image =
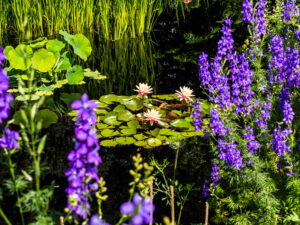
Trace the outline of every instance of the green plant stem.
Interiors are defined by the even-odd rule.
[[[9,162],[10,171],[13,181],[14,186],[16,191],[17,199],[18,206],[21,218],[22,225],[25,225],[25,223],[24,219],[22,206],[20,198],[18,186],[17,187],[16,180],[14,170],[11,158],[11,154],[10,151],[7,151],[8,158]]]
[[[1,207],[0,210],[0,214],[6,223],[8,225],[13,225],[11,223],[6,216],[3,211]]]
[[[183,208],[183,204],[180,208],[180,209],[178,217],[177,224],[180,225],[181,216]]]

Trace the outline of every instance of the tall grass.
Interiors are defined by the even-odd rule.
[[[60,29],[73,33],[78,32],[82,33],[87,32],[97,31],[101,37],[111,40],[117,40],[128,34],[132,37],[140,36],[142,33],[151,31],[154,23],[162,9],[158,8],[164,6],[159,2],[163,0],[71,0],[0,0],[0,38],[12,31],[18,35],[25,32],[23,24],[27,19],[27,25],[26,30],[30,32],[34,37],[57,34]]]

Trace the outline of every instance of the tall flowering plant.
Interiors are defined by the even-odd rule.
[[[96,131],[95,126],[97,122],[94,110],[97,106],[95,102],[88,99],[88,94],[83,94],[81,100],[77,100],[72,103],[71,108],[77,110],[75,126],[74,128],[75,132],[75,136],[74,140],[75,146],[74,150],[69,153],[68,157],[71,167],[65,173],[68,179],[69,185],[66,190],[68,197],[68,201],[67,208],[69,212],[73,213],[74,216],[79,215],[85,220],[89,214],[90,206],[88,199],[88,195],[91,193],[95,194],[98,189],[99,180],[97,167],[102,162],[98,152],[99,148],[98,138],[96,135]]]
[[[295,135],[300,126],[294,120],[300,118],[292,108],[299,100],[299,90],[300,72],[298,31],[289,22],[283,23],[273,18],[282,18],[286,21],[290,21],[299,16],[299,8],[295,5],[295,1],[288,1],[284,4],[278,3],[274,9],[275,13],[269,20],[266,16],[266,0],[260,0],[256,2],[244,0],[243,5],[243,21],[248,24],[248,29],[250,33],[250,45],[244,47],[244,52],[239,53],[233,49],[234,42],[231,32],[231,21],[228,17],[224,23],[222,30],[222,36],[218,44],[218,50],[216,56],[210,62],[207,54],[203,53],[199,56],[199,80],[208,93],[208,98],[212,103],[210,124],[209,124],[212,148],[216,157],[210,178],[203,185],[203,193],[206,197],[213,196],[212,200],[218,210],[228,210],[232,212],[229,217],[219,212],[214,218],[215,222],[228,220],[236,224],[241,224],[240,218],[247,219],[249,223],[270,224],[274,219],[274,215],[280,213],[280,201],[291,201],[287,196],[278,194],[276,190],[285,186],[286,182],[298,180],[299,166],[299,147],[297,141],[299,137]],[[201,118],[199,118],[199,106],[195,104],[194,115],[194,124],[196,129],[201,129]],[[294,208],[285,214],[291,213],[300,208],[292,202]],[[220,184],[220,179],[230,187],[224,190],[225,186]],[[272,28],[281,26],[281,30]],[[258,201],[251,202],[252,197]],[[278,181],[277,177],[282,177]]]

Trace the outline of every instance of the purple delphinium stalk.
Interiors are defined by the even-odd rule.
[[[220,120],[220,115],[218,111],[213,108],[211,110],[211,114],[210,125],[212,132],[213,130],[213,135],[216,136],[217,134],[221,136],[226,134],[227,132],[221,119]]]
[[[218,183],[218,182],[220,179],[220,174],[219,169],[220,169],[217,163],[215,162],[214,161],[212,168],[211,178],[212,180],[212,187],[216,187]]]
[[[267,129],[267,122],[269,121],[270,117],[270,113],[272,110],[271,106],[271,102],[267,101],[265,101],[259,108],[260,111],[259,118],[255,119],[255,121],[259,127],[263,129]],[[270,100],[271,96],[272,95],[267,95],[270,97],[268,97]]]
[[[72,103],[70,107],[74,110],[77,110],[75,127],[74,129],[76,138],[72,140],[75,142],[75,149],[68,154],[68,159],[72,168],[68,169],[65,174],[68,178],[69,186],[66,190],[68,197],[68,202],[67,207],[69,210],[73,210],[73,216],[78,215],[85,219],[86,219],[89,212],[90,207],[87,196],[89,193],[97,191],[99,178],[97,172],[97,167],[101,162],[101,158],[98,153],[99,148],[98,139],[96,135],[96,130],[94,127],[96,124],[96,115],[94,110],[97,106],[95,102],[91,100],[89,100],[87,94],[83,94],[81,100],[77,100]]]
[[[240,154],[240,150],[236,148],[236,144],[231,140],[227,145],[223,139],[219,138],[218,141],[218,147],[220,151],[218,157],[225,162],[225,165],[228,166],[230,165],[235,169],[239,170],[242,166],[242,157]]]
[[[208,197],[210,195],[209,192],[209,181],[206,179],[204,182],[203,187],[202,185],[203,192],[202,192],[204,197]]]
[[[202,128],[203,122],[203,118],[201,118],[201,104],[197,101],[193,103],[194,108],[193,113],[193,124],[195,128],[196,131],[200,131]]]
[[[18,149],[19,148],[18,141],[20,138],[20,136],[18,132],[8,129],[10,128],[5,128],[5,134],[1,137],[0,141],[0,145],[2,148],[6,148],[8,150],[14,149]]]
[[[254,17],[253,10],[253,4],[252,2],[248,0],[244,0],[243,5],[243,9],[241,13],[243,14],[243,16],[242,20],[245,22],[253,23],[255,19]]]
[[[276,127],[273,134],[273,138],[272,147],[276,154],[280,156],[283,156],[285,152],[287,153],[291,152],[291,147],[286,144],[288,143],[286,143],[289,136],[292,132],[292,130],[291,129],[287,127],[281,131],[279,127]]]
[[[261,41],[261,37],[266,33],[265,20],[264,9],[266,4],[266,0],[259,0],[257,3],[257,8],[255,12],[256,13],[256,17],[254,25],[254,40],[255,42],[259,42]]]
[[[120,210],[122,214],[129,216],[131,216],[131,222],[130,224],[134,225],[138,225],[147,224],[151,223],[153,219],[150,214],[153,213],[155,209],[154,205],[151,203],[149,198],[143,199],[137,194],[136,193],[133,197],[133,201],[131,202],[126,202],[121,205]]]
[[[100,219],[98,215],[94,215],[91,217],[90,224],[91,225],[110,225],[110,224],[106,222],[101,219]]]
[[[283,108],[283,122],[285,122],[287,124],[292,124],[293,119],[295,114],[293,111],[291,104],[289,101],[285,101]]]
[[[9,114],[10,106],[10,102],[13,101],[13,98],[11,94],[7,93],[7,91],[9,87],[9,78],[6,73],[1,67],[2,63],[5,59],[5,54],[3,53],[3,49],[0,45],[0,125],[3,121],[3,120],[8,118]]]
[[[251,153],[255,153],[256,150],[260,148],[260,143],[256,141],[255,134],[254,136],[253,128],[251,128],[248,124],[246,127],[246,131],[244,135],[243,134],[243,138],[247,139],[248,140],[247,144],[248,148],[248,152]]]
[[[232,37],[231,30],[231,25],[232,23],[230,18],[226,18],[224,22],[224,24],[221,30],[221,31],[223,34],[221,38],[218,42],[218,48],[217,55],[219,60],[222,60],[225,55],[227,60],[228,60],[232,58],[232,56],[231,52],[233,51],[233,47],[234,41]]]
[[[282,15],[282,19],[284,19],[286,21],[291,21],[291,20],[293,16],[297,11],[297,9],[295,7],[295,2],[297,1],[293,0],[287,0],[286,4],[284,6],[284,10]]]
[[[300,42],[300,30],[296,30],[295,33],[295,35]]]

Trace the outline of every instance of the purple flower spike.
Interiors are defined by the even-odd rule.
[[[91,217],[90,224],[91,225],[109,225],[111,224],[104,222],[106,221],[101,220],[98,215],[94,215]]]
[[[135,210],[135,204],[131,202],[126,202],[122,204],[120,208],[120,210],[122,214],[128,215],[132,214]]]
[[[8,129],[10,128],[5,128],[5,133],[0,140],[0,146],[3,148],[7,148],[9,150],[14,149],[12,148],[18,149],[19,147],[18,142],[17,142],[20,138],[20,136],[18,132]]]
[[[98,185],[99,179],[97,171],[97,167],[102,161],[98,153],[100,148],[96,134],[96,129],[92,126],[96,126],[96,115],[94,111],[97,105],[94,101],[88,99],[87,94],[83,94],[81,100],[76,100],[71,104],[71,108],[78,111],[76,116],[75,129],[75,133],[76,139],[72,140],[75,142],[75,149],[68,154],[68,159],[72,168],[68,169],[65,174],[68,178],[69,186],[66,190],[69,199],[67,207],[69,210],[73,209],[74,216],[78,215],[85,219],[86,219],[90,208],[87,197],[90,192],[95,193],[98,189]],[[76,199],[75,204],[74,203],[74,198]]]

